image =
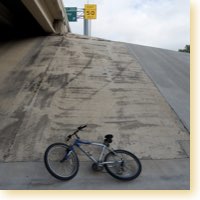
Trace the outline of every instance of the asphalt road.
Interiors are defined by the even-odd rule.
[[[134,54],[137,58],[140,64],[158,88],[167,101],[177,114],[184,125],[190,131],[190,54],[186,53],[182,53],[173,51],[156,48],[137,45],[127,44],[127,45],[130,50],[130,52]]]

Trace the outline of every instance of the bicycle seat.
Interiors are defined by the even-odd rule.
[[[105,135],[104,138],[104,143],[107,144],[112,143],[113,134],[112,136],[112,134],[107,134],[109,135]]]
[[[112,134],[108,134],[104,136],[106,139],[112,139],[113,137],[113,135]]]

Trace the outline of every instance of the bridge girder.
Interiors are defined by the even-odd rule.
[[[20,37],[36,35],[47,34],[51,33],[56,34],[62,34],[70,31],[69,23],[67,19],[62,0],[13,0],[0,0],[0,38],[1,40],[8,37],[16,37],[20,36]]]

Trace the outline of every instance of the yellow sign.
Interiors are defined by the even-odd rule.
[[[96,15],[97,11],[96,12],[97,8],[96,10],[96,4],[85,4],[84,15],[84,19],[96,19]]]

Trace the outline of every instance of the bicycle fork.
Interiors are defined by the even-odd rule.
[[[66,160],[67,160],[71,153],[72,153],[73,150],[74,149],[70,147],[66,149],[66,152],[64,156],[60,161],[60,163],[62,163]]]

